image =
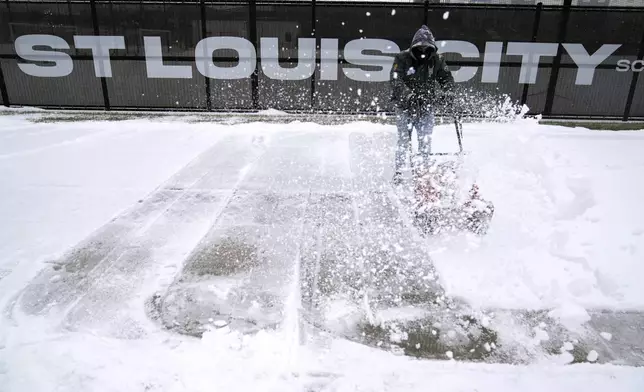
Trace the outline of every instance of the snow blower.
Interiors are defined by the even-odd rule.
[[[429,156],[455,156],[457,160],[448,160],[439,163],[436,159],[431,159],[429,165],[421,165],[413,169],[413,198],[412,207],[414,223],[424,235],[433,235],[447,232],[468,231],[480,235],[486,234],[494,212],[494,207],[493,203],[482,198],[476,183],[472,185],[464,202],[459,199],[460,192],[458,181],[458,173],[464,157],[462,126],[460,118],[456,117],[454,121],[459,149],[458,153],[449,153],[443,152],[433,153]]]

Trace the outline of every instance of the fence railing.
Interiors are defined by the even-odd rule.
[[[253,110],[271,108],[286,110],[350,113],[390,111],[388,73],[394,53],[407,47],[416,29],[423,23],[431,27],[460,85],[491,94],[506,94],[546,117],[618,118],[623,120],[644,118],[644,53],[644,5],[630,0],[572,0],[551,0],[548,4],[531,0],[354,2],[348,1],[119,1],[85,0],[50,1],[0,0],[0,104],[66,108],[193,110]],[[109,42],[80,37],[115,37]],[[230,41],[219,40],[212,37],[230,37]]]

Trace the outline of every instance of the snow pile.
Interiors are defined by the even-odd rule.
[[[264,110],[261,110],[256,113],[260,115],[273,116],[280,116],[289,115],[286,112],[275,109],[268,109]]]
[[[641,260],[644,256],[644,210],[640,207],[644,194],[644,186],[636,180],[644,166],[644,132],[606,132],[538,125],[535,120],[521,120],[510,124],[466,124],[464,128],[465,146],[471,153],[466,159],[464,177],[472,181],[476,179],[483,197],[495,203],[496,211],[487,236],[480,238],[469,236],[441,239],[429,245],[436,250],[434,261],[448,294],[465,298],[475,305],[485,307],[551,309],[566,304],[583,308],[644,309],[644,291],[638,277],[644,272]]]

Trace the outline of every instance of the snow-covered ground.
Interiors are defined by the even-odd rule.
[[[421,241],[398,227],[387,200],[377,204],[390,177],[395,138],[394,127],[364,122],[329,126],[298,122],[225,125],[205,122],[189,123],[179,118],[109,122],[31,122],[38,115],[18,114],[0,116],[0,310],[0,391],[207,391],[218,390],[305,391],[418,391],[430,388],[446,391],[552,390],[635,391],[644,389],[644,369],[617,364],[643,364],[642,324],[632,324],[644,308],[644,289],[640,283],[644,267],[644,210],[640,207],[644,189],[637,179],[644,166],[644,132],[606,132],[539,125],[533,120],[465,126],[465,178],[475,178],[484,196],[495,202],[496,214],[485,238],[464,235]],[[425,261],[447,297],[461,299],[499,333],[498,345],[519,346],[531,354],[526,365],[463,362],[459,360],[420,360],[343,339],[298,321],[305,296],[298,280],[324,268],[317,253],[340,248],[335,256],[351,254],[341,240],[364,247],[401,248],[417,261]],[[234,325],[226,315],[210,320],[212,327],[200,339],[166,330],[176,317],[207,317],[207,310],[217,293],[234,291],[234,278],[204,278],[200,255],[236,230],[257,243],[271,263],[255,266],[238,281],[250,293],[259,290],[271,298],[277,326],[245,335]],[[566,341],[559,352],[533,351],[537,343],[557,339],[553,325],[525,327],[512,312],[543,310],[570,332],[591,324],[597,346],[584,357],[590,363],[571,364],[574,340]],[[436,128],[434,150],[455,150],[451,124]],[[167,304],[160,320],[150,320],[148,300],[159,294]],[[341,324],[353,316],[338,300],[328,312]],[[338,260],[336,274],[352,275],[354,264]],[[368,275],[375,286],[384,275]],[[316,222],[317,235],[306,222]],[[382,253],[372,253],[377,266]],[[241,310],[234,301],[231,315]]]
[[[644,145],[644,132],[593,131],[541,125],[537,126],[528,123],[503,126],[474,125],[468,127],[468,144],[473,150],[469,163],[472,172],[477,174],[484,194],[495,202],[498,214],[489,235],[471,246],[457,241],[441,253],[435,254],[434,260],[448,292],[484,306],[515,307],[535,309],[573,304],[587,308],[599,308],[621,310],[642,310],[644,305],[644,290],[637,277],[643,267],[644,247],[644,209],[641,205],[644,194],[644,184],[637,180],[644,169],[644,158],[640,152]]]

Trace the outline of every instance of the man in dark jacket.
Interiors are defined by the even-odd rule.
[[[435,110],[440,107],[449,108],[453,103],[453,95],[454,79],[442,56],[437,53],[437,47],[432,33],[427,26],[423,25],[414,35],[410,47],[396,55],[393,64],[390,75],[390,79],[392,90],[392,100],[395,104],[398,130],[398,146],[395,157],[395,168],[394,183],[400,183],[407,153],[411,151],[411,132],[415,129],[418,137],[418,156],[415,163],[428,164],[431,148],[431,138],[433,130]]]

